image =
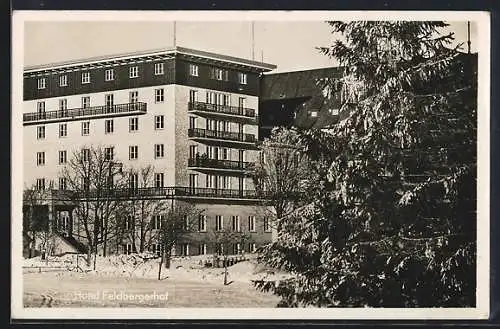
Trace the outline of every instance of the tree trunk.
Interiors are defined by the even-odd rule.
[[[161,273],[163,262],[165,252],[163,252],[160,258],[159,266],[158,275],[158,280],[161,280]]]
[[[228,280],[228,275],[227,260],[227,256],[224,256],[224,285],[227,285],[228,283],[227,278]]]
[[[87,266],[90,267],[91,265],[92,249],[92,245],[90,242],[87,247]]]
[[[164,262],[165,268],[169,269],[171,265],[171,251],[165,251],[164,254],[165,259]]]

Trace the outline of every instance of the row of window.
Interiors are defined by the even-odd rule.
[[[106,69],[104,73],[104,81],[115,81],[115,70],[111,68],[112,69]],[[88,70],[84,72],[81,72],[81,84],[87,84],[91,83],[91,74]],[[155,63],[154,70],[154,75],[164,75],[165,71],[164,70],[164,63]],[[129,69],[129,78],[139,78],[139,66],[130,66]],[[64,87],[68,86],[68,79],[67,75],[59,75],[59,86]],[[45,89],[47,85],[47,78],[43,77],[38,79],[38,89]]]
[[[199,215],[196,228],[186,215],[184,219],[183,228],[186,231],[192,231],[196,230],[199,232],[207,232],[207,215]],[[160,230],[165,220],[164,215],[156,215],[151,217],[151,229],[156,230]],[[231,230],[234,232],[242,232],[240,216],[231,216]],[[224,217],[221,215],[215,215],[215,231],[224,231]],[[256,232],[256,216],[248,216],[248,225],[247,227],[249,232]],[[133,230],[134,221],[132,216],[125,218],[124,225],[124,230]],[[271,228],[269,218],[264,217],[263,228],[264,232],[271,232]]]
[[[215,80],[226,81],[230,80],[228,70],[217,68],[210,68],[210,78]],[[104,80],[107,82],[115,80],[115,70],[112,68],[104,70]],[[154,75],[156,76],[165,74],[164,63],[155,63],[154,68]],[[91,72],[85,71],[81,73],[81,84],[91,84]],[[139,66],[131,66],[129,69],[129,78],[133,79],[139,77]],[[189,74],[195,77],[199,77],[199,66],[195,64],[189,64]],[[42,77],[38,79],[37,86],[40,91],[47,88],[47,78]],[[68,87],[68,76],[65,74],[59,76],[59,87]],[[243,84],[247,84],[247,73],[238,72],[238,83]]]
[[[164,173],[154,173],[154,184],[155,188],[163,188],[165,184],[164,183],[164,177],[165,179]],[[68,190],[68,182],[66,177],[59,177],[58,182],[58,189],[63,190]],[[36,190],[44,190],[46,187],[46,182],[45,178],[36,178]],[[90,189],[90,184],[87,179],[82,179],[80,188],[86,190]],[[111,179],[108,184],[112,185]],[[109,178],[112,179],[112,177]]]
[[[212,67],[209,72],[210,76],[209,74],[210,79],[212,79],[222,81],[229,81],[229,71],[226,69],[216,68]],[[189,72],[191,76],[198,77],[199,75],[199,69],[198,65],[194,64],[190,64],[189,67]],[[246,73],[238,72],[238,83],[241,84],[247,84],[247,75]]]
[[[180,243],[180,249],[178,253],[176,253],[176,250],[173,250],[173,254],[179,254],[183,256],[187,256],[191,255],[196,254],[196,251],[193,254],[192,245],[188,243]],[[149,247],[149,251],[160,256],[163,250],[163,246],[160,244],[154,243]],[[244,252],[242,244],[238,243],[232,243],[232,254],[236,255]],[[129,254],[136,253],[134,245],[129,243],[123,245],[123,254]],[[207,243],[201,243],[197,245],[197,254],[198,255],[207,255]],[[247,246],[246,252],[252,253],[256,252],[257,248],[255,243],[248,243]],[[220,255],[224,254],[224,244],[216,244],[215,249],[216,253]]]
[[[160,130],[164,129],[165,120],[164,115],[155,115],[154,118],[154,126],[155,130]],[[137,132],[139,129],[139,117],[133,117],[129,119],[129,132]],[[114,119],[106,119],[104,122],[104,130],[105,134],[112,134],[114,131]],[[58,136],[61,138],[68,136],[68,123],[60,123],[58,127]],[[90,136],[90,121],[82,121],[81,124],[81,136]],[[37,139],[41,140],[46,138],[46,126],[37,126],[37,132],[36,130]]]
[[[159,159],[164,158],[165,154],[165,149],[164,144],[154,144],[154,158]],[[45,151],[36,152],[37,166],[43,166],[46,164],[46,160]],[[110,161],[114,160],[114,147],[106,147],[104,150],[104,156],[106,161]],[[129,159],[134,160],[138,159],[138,145],[134,145],[129,147]],[[67,150],[63,150],[58,152],[58,164],[67,164]],[[82,152],[82,161],[88,161],[88,154],[89,150],[87,149],[82,150],[87,152]]]
[[[164,88],[160,88],[154,90],[155,103],[163,103],[165,100],[165,93]],[[135,104],[139,102],[139,95],[138,91],[129,91],[129,103]],[[111,94],[105,94],[105,106],[109,108],[114,107],[114,94],[110,93]],[[91,101],[90,96],[83,96],[81,99],[81,109],[91,108]],[[46,105],[45,101],[37,101],[37,113],[42,114],[46,112]],[[59,111],[64,111],[68,109],[67,104],[67,98],[59,99]]]
[[[206,103],[217,105],[230,106],[231,103],[230,98],[230,94],[212,92],[206,91]],[[155,103],[161,103],[165,102],[165,92],[164,88],[154,89],[154,97]],[[109,93],[104,95],[104,102],[106,107],[114,107],[114,93]],[[90,96],[82,96],[81,101],[81,109],[91,108],[91,100]],[[129,103],[139,103],[139,91],[129,91]],[[41,114],[46,112],[46,105],[45,101],[37,101],[37,113]],[[193,103],[198,101],[198,90],[190,90],[189,95],[189,102]],[[64,111],[68,109],[68,103],[66,98],[59,99],[59,111]],[[245,97],[238,97],[238,108],[245,108],[246,99]]]

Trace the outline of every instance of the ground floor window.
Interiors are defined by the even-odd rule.
[[[249,243],[248,246],[248,252],[252,253],[256,252],[256,244],[254,243]]]
[[[133,253],[133,249],[134,249],[132,244],[130,243],[126,243],[128,244],[124,244],[123,247],[124,254],[127,254],[128,255]]]
[[[163,249],[162,245],[158,243],[153,243],[150,248],[151,252],[157,255],[157,256],[161,256]]]
[[[207,253],[207,246],[204,242],[203,244],[200,244],[199,247],[199,255],[206,255]]]

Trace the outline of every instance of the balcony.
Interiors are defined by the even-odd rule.
[[[64,190],[65,194],[52,193],[54,201],[67,201],[71,200],[74,202],[85,200],[103,199],[116,200],[138,200],[186,198],[219,199],[252,200],[256,201],[265,199],[265,195],[260,194],[254,190],[223,189],[213,188],[177,187],[149,187],[145,188],[118,188],[98,191],[94,190],[73,192]]]
[[[137,102],[135,103],[130,103],[111,105],[97,106],[93,107],[81,108],[43,112],[39,112],[25,113],[23,116],[23,122],[25,125],[56,122],[81,120],[104,117],[114,117],[132,115],[146,114],[147,110],[147,104],[143,102]]]
[[[188,130],[188,137],[194,140],[197,140],[202,142],[220,145],[223,144],[235,144],[244,145],[255,146],[256,140],[255,135],[246,133],[241,133],[222,131],[210,130],[198,128],[192,128]]]
[[[244,162],[228,160],[224,160],[212,159],[202,156],[194,158],[188,158],[188,168],[192,169],[196,168],[197,169],[205,169],[219,171],[223,171],[244,172],[249,166],[249,162]]]
[[[237,106],[221,105],[207,103],[201,102],[189,102],[188,107],[188,111],[193,113],[202,114],[206,114],[216,116],[230,117],[234,119],[246,120],[250,120],[256,123],[256,116],[255,109],[241,107]]]

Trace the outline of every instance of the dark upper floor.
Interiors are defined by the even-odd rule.
[[[27,67],[24,72],[24,100],[30,100],[124,89],[145,87],[169,84],[177,84],[229,92],[258,96],[260,91],[259,85],[261,73],[275,69],[274,65],[228,56],[178,47],[169,49],[95,58],[85,60]]]
[[[259,115],[260,132],[259,136],[263,138],[269,136],[271,129],[277,126],[305,128],[322,128],[330,126],[338,121],[341,102],[340,80],[343,72],[341,68],[335,67],[328,68],[270,74],[263,75],[261,86],[261,93]]]

